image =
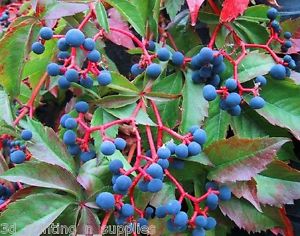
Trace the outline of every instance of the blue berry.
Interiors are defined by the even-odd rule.
[[[289,63],[292,59],[293,58],[289,55],[285,55],[283,58],[284,62],[285,62]]]
[[[77,70],[73,69],[68,69],[65,73],[65,75],[66,79],[70,82],[78,82],[79,78],[79,72],[78,74]]]
[[[217,93],[215,87],[211,85],[205,85],[203,88],[203,94],[204,98],[208,101],[212,101],[213,100],[217,97]]]
[[[75,156],[76,155],[80,154],[81,150],[80,147],[76,144],[74,145],[68,145],[67,149],[70,154]]]
[[[117,159],[113,160],[112,160],[109,165],[109,170],[114,174],[120,174],[120,169],[123,168],[123,164],[122,161],[121,161]]]
[[[211,182],[207,182],[205,186],[205,188],[208,192],[209,189],[215,190],[218,190],[218,184],[216,182],[210,181]]]
[[[213,71],[215,74],[219,74],[223,73],[226,69],[226,64],[223,62],[217,65],[214,65],[213,67]]]
[[[241,102],[241,97],[238,93],[232,92],[234,93],[231,93],[227,96],[225,100],[227,105],[230,107],[233,107],[239,105]]]
[[[264,99],[258,96],[255,97],[254,97],[250,100],[249,104],[252,109],[260,109],[264,107],[265,103]]]
[[[160,48],[157,52],[157,56],[159,60],[164,61],[168,61],[170,57],[170,53],[168,49],[166,48]]]
[[[149,76],[151,78],[156,78],[160,75],[161,71],[161,66],[159,64],[153,63],[151,64],[147,67],[146,72],[147,76]]]
[[[58,49],[61,51],[67,51],[69,49],[69,45],[67,43],[65,38],[62,38],[58,40],[57,45]]]
[[[210,77],[211,77],[212,73],[212,68],[209,66],[203,66],[199,71],[199,75],[201,78],[206,80],[207,79]]]
[[[116,149],[120,150],[124,150],[126,146],[126,141],[122,138],[116,138],[114,141],[114,143],[116,147]]]
[[[70,57],[70,53],[66,51],[62,51],[58,53],[57,58],[62,60],[66,59]]]
[[[93,80],[92,78],[88,76],[89,77],[83,78],[80,79],[80,83],[83,87],[88,88],[92,88],[93,86]]]
[[[112,178],[112,184],[115,185],[116,179],[122,174],[114,174]]]
[[[201,216],[197,216],[195,220],[195,223],[197,228],[201,228],[205,226],[207,223],[207,218],[205,216],[199,215]]]
[[[228,109],[228,113],[233,116],[239,116],[240,115],[242,110],[241,111],[241,106],[239,105],[235,105],[237,106],[231,107]]]
[[[160,206],[156,208],[155,212],[155,216],[158,218],[162,218],[166,217],[167,213],[167,209],[166,206]]]
[[[175,200],[173,200],[169,201],[166,205],[167,213],[171,215],[175,215],[178,214],[181,209],[181,203],[179,201]]]
[[[193,141],[194,142],[192,142],[188,144],[188,148],[189,156],[194,156],[198,155],[201,151],[201,147],[199,143],[198,145],[198,143]]]
[[[75,110],[79,113],[87,113],[89,109],[89,107],[88,103],[87,103],[83,101],[80,101],[76,103],[75,106]]]
[[[188,147],[184,144],[178,144],[180,145],[176,146],[175,151],[176,156],[179,158],[187,158],[189,154]]]
[[[21,134],[21,138],[26,141],[28,141],[32,139],[32,132],[29,130],[23,130]]]
[[[273,20],[271,24],[271,27],[278,33],[280,30],[281,29],[280,26],[279,22],[275,20]]]
[[[180,66],[184,64],[184,56],[181,52],[177,51],[175,52],[174,52],[171,59],[172,61],[175,66]]]
[[[220,200],[225,201],[227,201],[231,199],[231,191],[229,187],[225,186],[221,186],[219,189],[219,196]]]
[[[213,227],[214,229],[217,223],[216,220],[212,217],[207,217],[207,223],[204,228],[204,229],[209,230],[213,229]]]
[[[121,214],[126,217],[129,217],[134,215],[134,209],[132,205],[130,204],[124,204],[121,208]]]
[[[58,64],[54,63],[50,63],[47,67],[47,71],[50,76],[56,76],[60,74],[60,66]]]
[[[83,45],[84,49],[88,50],[86,51],[90,51],[94,50],[95,46],[95,41],[91,38],[86,38],[84,41]]]
[[[284,34],[284,38],[289,40],[292,36],[291,32],[285,32]]]
[[[292,42],[290,40],[286,40],[284,43],[284,47],[287,48],[291,48],[292,46]]]
[[[71,115],[67,114],[64,114],[60,119],[60,123],[63,128],[67,128],[65,126],[65,121],[69,118],[71,118]]]
[[[157,152],[158,158],[165,159],[169,158],[171,155],[171,151],[166,147],[161,147],[159,148],[158,148]]]
[[[138,186],[139,190],[141,190],[143,192],[147,192],[148,190],[148,182],[147,182],[143,180],[141,181],[139,181]]]
[[[88,54],[87,56],[88,60],[89,60],[93,62],[97,62],[101,59],[101,55],[99,51],[97,50],[93,50],[89,53]]]
[[[206,142],[207,138],[206,132],[202,129],[198,128],[193,134],[193,140],[201,145],[202,145]]]
[[[10,159],[12,163],[16,164],[20,164],[24,162],[26,158],[25,154],[24,152],[20,150],[18,150],[14,151],[14,152],[10,154]]]
[[[70,29],[66,34],[65,38],[67,43],[72,47],[79,47],[83,44],[85,40],[85,36],[84,35],[80,30],[76,29]]]
[[[148,191],[152,193],[154,193],[158,192],[163,188],[163,184],[162,180],[158,179],[152,179],[148,184]]]
[[[206,201],[206,205],[207,205],[209,209],[213,210],[217,207],[218,203],[218,199],[219,200],[217,195],[215,194],[209,194],[207,197]]]
[[[200,76],[199,71],[194,71],[192,72],[192,76],[191,78],[193,82],[193,83],[198,84],[205,82],[205,79]]]
[[[201,64],[205,64],[210,63],[213,59],[214,57],[212,49],[211,49],[207,47],[203,47],[200,51],[199,54],[201,62]]]
[[[163,170],[161,166],[155,163],[151,164],[146,170],[146,174],[147,173],[154,178],[159,178],[160,180],[163,176]]]
[[[192,135],[198,128],[199,130],[199,126],[198,125],[194,125],[189,128],[189,131]]]
[[[112,78],[110,72],[105,70],[104,70],[102,71],[101,71],[97,78],[99,85],[103,86],[107,86],[108,85],[112,82]]]
[[[73,118],[68,118],[64,123],[65,128],[69,129],[73,129],[77,127],[77,121]]]
[[[67,89],[70,88],[71,84],[64,76],[61,76],[58,80],[58,84],[59,88],[63,89]]]
[[[169,161],[166,159],[159,159],[157,163],[163,168],[161,169],[167,169],[169,166]]]
[[[175,153],[176,144],[172,141],[168,141],[170,142],[167,142],[165,146],[169,149],[172,155]]]
[[[155,51],[156,46],[154,41],[149,41],[147,47],[147,49],[151,51]]]
[[[144,71],[144,69],[139,66],[141,65],[137,64],[133,64],[135,65],[132,65],[131,70],[130,70],[132,75],[135,77],[143,73]]]
[[[102,192],[104,193],[100,193],[96,198],[96,204],[101,208],[106,211],[114,209],[115,203],[114,195],[108,192]]]
[[[181,211],[175,215],[174,220],[174,224],[178,225],[179,226],[183,226],[187,225],[188,221],[188,214],[187,216],[186,212]]]
[[[94,158],[95,158],[96,154],[95,151],[91,150],[92,151],[85,152],[81,152],[80,157],[80,159],[82,162],[86,162]]]
[[[261,75],[262,76],[257,76],[255,80],[255,83],[260,83],[260,86],[265,86],[267,83],[267,81],[265,77]]]
[[[202,59],[199,53],[194,56],[192,58],[190,64],[191,62],[191,68],[194,70],[199,70],[202,66],[202,64],[201,59]]]
[[[137,225],[138,223],[139,227],[143,227],[148,226],[148,221],[144,218],[139,218],[137,221]]]
[[[205,236],[206,234],[204,229],[202,228],[198,228],[200,229],[194,229],[192,232],[192,236]]]
[[[105,141],[101,144],[100,149],[100,151],[105,155],[107,156],[112,155],[113,155],[116,149],[116,147],[113,142],[109,141]]]
[[[221,80],[219,74],[218,76],[217,74],[213,76],[212,79],[210,79],[208,83],[213,86],[216,87],[218,87],[220,83]]]
[[[214,51],[214,57],[212,63],[215,67],[215,65],[220,65],[224,60],[224,58],[222,54],[221,53],[220,55],[218,51]]]
[[[120,176],[116,179],[116,183],[115,184],[119,190],[123,191],[127,191],[131,185],[132,184],[132,180],[130,179],[131,178],[125,175],[122,175]]]
[[[75,132],[71,130],[68,130],[64,133],[63,138],[63,142],[67,145],[73,145],[77,142],[76,141],[77,136]]]
[[[178,228],[174,223],[172,220],[173,219],[169,219],[167,222],[167,227],[168,231],[175,233],[178,232]]]
[[[154,213],[154,209],[151,207],[147,207],[145,210],[145,216],[147,219],[152,217],[153,213]]]
[[[36,43],[33,43],[31,48],[34,53],[37,54],[42,54],[45,50],[45,49],[44,45],[39,42],[34,42]]]
[[[226,88],[231,92],[237,89],[237,81],[231,78],[229,79],[227,79],[225,83]]]
[[[276,18],[278,14],[278,13],[277,9],[273,8],[270,8],[267,12],[267,17],[271,20],[277,19]]]
[[[39,33],[39,34],[42,39],[47,40],[51,39],[53,36],[53,32],[51,28],[47,27],[42,27]]]
[[[288,63],[288,67],[292,69],[296,69],[297,66],[295,61],[293,59]],[[286,74],[286,75],[288,78],[289,76],[287,76],[287,73]]]

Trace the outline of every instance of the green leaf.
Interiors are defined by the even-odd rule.
[[[14,137],[18,137],[19,136],[15,129],[11,126],[7,124],[4,120],[0,119],[0,136],[4,134],[10,135]]]
[[[118,118],[121,119],[129,118],[132,114],[137,105],[133,104],[127,106],[115,109],[105,109],[105,111]],[[140,110],[136,118],[136,123],[138,124],[155,126],[157,125],[151,120],[149,116],[145,111],[141,110]]]
[[[277,81],[269,78],[268,83],[260,93],[266,102],[265,106],[261,109],[255,111],[262,116],[270,123],[277,126],[288,129],[297,139],[300,139],[300,125],[299,127],[300,119],[300,99],[299,101],[300,86],[294,84],[291,80]],[[249,103],[251,97],[245,97],[245,100]]]
[[[13,224],[13,222],[16,222],[15,227],[15,232],[11,235],[16,236],[25,236],[23,235],[37,236],[41,235],[44,230],[71,204],[73,203],[72,199],[66,196],[62,196],[57,194],[51,193],[43,193],[39,194],[30,195],[25,198],[9,204],[8,208],[1,214],[0,219],[0,224],[4,225],[7,224]]]
[[[206,119],[204,124],[204,128],[207,134],[207,140],[204,146],[208,146],[214,142],[220,140],[225,139],[226,137],[229,126],[230,116],[227,112],[222,110],[219,105],[220,102],[220,98],[217,98],[217,99],[209,103],[209,108],[208,117],[210,117]]]
[[[239,36],[244,40],[249,43],[265,44],[266,43],[268,38],[269,38],[269,34],[266,27],[256,22],[250,21],[240,18],[234,21],[232,25],[238,35]]]
[[[80,196],[81,189],[74,176],[63,168],[59,166],[53,165],[46,163],[38,162],[34,162],[30,161],[23,164],[17,165],[13,168],[10,169],[1,175],[0,178],[10,181],[15,182],[20,182],[24,183],[28,185],[41,187],[48,188],[52,188],[62,190],[72,194],[76,196]]]
[[[145,26],[143,23],[143,19],[140,12],[138,10],[137,6],[126,0],[106,0],[107,3],[111,5],[123,15],[123,16],[133,27],[136,31],[138,33],[142,36],[146,35],[145,34]]]
[[[166,10],[172,21],[175,18],[176,14],[180,11],[181,7],[185,2],[184,0],[166,0],[165,3]]]
[[[0,107],[0,120],[4,120],[8,125],[12,125],[14,120],[12,112],[9,98],[5,91],[1,90],[0,91],[0,102],[1,100]]]
[[[108,186],[111,180],[111,174],[108,167],[108,162],[109,161],[105,160],[99,164],[99,160],[95,159],[93,159],[85,163],[80,167],[79,172],[77,179],[78,182],[85,188],[86,192],[89,197],[92,196],[103,189],[104,188]]]
[[[109,29],[109,25],[107,16],[107,12],[106,12],[105,8],[101,2],[97,2],[97,3],[95,7],[97,19],[101,27],[107,32],[111,31]]]
[[[259,201],[263,204],[280,207],[284,204],[294,204],[293,200],[300,198],[300,172],[297,170],[292,168],[288,165],[281,161],[277,160],[268,165],[267,169],[258,175],[254,178],[257,183],[257,194]]]
[[[270,21],[268,17],[267,16],[267,12],[269,8],[270,7],[262,4],[261,5],[257,5],[253,6],[247,8],[243,15],[237,19],[243,19],[251,21],[260,22],[268,22]]]
[[[157,92],[151,92],[147,93],[143,96],[146,97],[148,99],[155,101],[162,102],[166,102],[170,101],[175,100],[181,97],[181,94],[169,94]]]
[[[23,72],[22,77],[23,79],[28,78],[31,86],[34,89],[37,85],[39,83],[40,79],[46,72],[47,65],[52,61],[56,55],[57,46],[55,40],[50,40],[45,42],[45,50],[43,54],[38,55],[32,52],[31,52],[29,56],[29,60],[25,63]]]
[[[203,84],[194,84],[191,78],[191,72],[190,69],[186,75],[186,79],[182,94],[183,98],[182,107],[182,121],[181,125],[179,129],[183,133],[187,132],[189,128],[193,125],[200,125],[208,115],[208,103],[204,98],[202,94],[202,90],[204,86]]]
[[[35,37],[37,32],[36,19],[32,17],[20,17],[18,21],[11,25],[10,30],[1,38],[0,43],[1,47],[0,48],[0,84],[3,86],[7,93],[13,97],[15,97],[19,94],[20,90],[20,86],[24,64],[32,37]]]
[[[268,164],[272,162],[281,146],[288,141],[288,139],[282,138],[273,138],[251,139],[239,139],[234,137],[226,140],[221,140],[210,145],[205,151],[210,160],[215,166],[208,174],[208,178],[214,180],[221,182],[231,182],[249,180],[257,174],[264,170]]]
[[[248,232],[257,232],[266,231],[267,229],[271,229],[277,227],[281,227],[284,225],[279,216],[279,209],[268,207],[262,207],[263,213],[258,211],[251,204],[244,200],[234,198],[229,201],[221,201],[219,206],[223,214],[227,216],[232,220],[233,220],[238,227],[244,229]]]
[[[139,89],[133,84],[125,77],[120,74],[115,72],[111,72],[112,78],[112,83],[107,86],[108,87],[115,90],[123,92],[125,92],[133,94],[137,94],[139,93]]]
[[[28,143],[27,147],[33,156],[35,158],[43,162],[60,166],[71,172],[73,174],[75,174],[75,165],[73,157],[67,152],[66,148],[56,134],[51,128],[44,126],[40,123],[34,120],[28,119],[27,122],[23,122],[22,125],[23,127],[32,131],[33,135],[32,141]]]
[[[107,96],[98,100],[93,101],[94,104],[94,101],[97,105],[103,108],[118,108],[122,107],[135,103],[139,98],[139,96],[135,95],[109,95],[111,96]]]
[[[268,74],[271,68],[275,63],[273,59],[269,54],[261,53],[256,51],[252,51],[247,54],[243,60],[239,65],[238,72],[238,77],[240,82],[243,83],[247,81],[251,80],[260,75],[263,75]]]

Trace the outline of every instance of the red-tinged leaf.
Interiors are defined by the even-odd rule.
[[[235,19],[245,11],[249,3],[249,0],[237,0],[239,1],[233,0],[225,0],[223,4],[223,6],[220,17],[220,22],[230,22]]]
[[[280,161],[274,161],[269,165],[267,169],[255,177],[257,184],[257,192],[259,201],[263,204],[267,204],[273,206],[280,206],[284,204],[293,204],[295,200],[300,198],[300,172],[297,170],[292,168],[284,162]]]
[[[133,42],[131,38],[123,34],[113,31],[112,30],[109,34],[105,33],[105,37],[107,38],[115,44],[123,46],[129,49],[131,49],[135,47]],[[131,33],[129,29],[128,24],[123,20],[121,16],[115,9],[111,8],[108,12],[109,18],[108,20],[111,27],[117,28],[127,32]]]
[[[55,6],[50,9],[47,13],[45,17],[45,19],[49,20],[50,19],[58,19],[67,16],[71,16],[76,14],[87,10],[88,9],[88,5],[87,4],[69,3],[60,2],[56,4],[55,5]]]
[[[275,208],[267,207],[262,207],[262,212],[257,211],[257,209],[253,207],[250,203],[244,200],[234,198],[229,201],[224,201],[220,202],[219,206],[222,213],[230,218],[240,228],[244,229],[248,232],[258,232],[265,231],[269,229],[272,229],[276,227],[283,227],[284,223],[280,217],[279,209]]]
[[[276,153],[284,143],[288,142],[288,139],[282,138],[273,138],[251,139],[241,139],[235,137],[228,139],[219,141],[214,143],[207,148],[205,152],[215,167],[211,169],[208,175],[208,178],[220,182],[232,182],[249,180],[257,174],[266,169],[266,166],[274,160]]]
[[[242,197],[248,200],[258,211],[262,212],[262,211],[257,195],[257,191],[255,179],[250,181],[245,181],[233,183],[228,185],[232,191],[234,195],[238,198],[240,198]]]
[[[80,212],[81,214],[77,227],[76,231],[76,235],[84,235],[91,236],[97,234],[99,231],[99,227],[100,221],[95,213],[87,207],[84,206],[81,210]],[[87,225],[88,227],[89,231],[88,233],[87,231]]]
[[[204,1],[205,0],[187,0],[187,3],[189,8],[191,19],[191,23],[193,27],[194,25],[195,27],[196,23],[198,16],[199,10]]]

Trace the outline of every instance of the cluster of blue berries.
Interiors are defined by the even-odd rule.
[[[65,37],[61,38],[57,41],[57,46],[60,51],[57,56],[58,58],[58,63],[50,63],[47,68],[47,71],[50,76],[60,76],[58,80],[58,86],[62,89],[69,89],[72,83],[78,83],[86,88],[92,88],[95,80],[87,73],[91,71],[85,71],[85,73],[81,73],[81,72],[78,68],[71,64],[72,60],[71,59],[72,48],[76,49],[79,48],[87,52],[87,59],[88,63],[92,63],[98,68],[97,64],[101,59],[101,55],[99,51],[95,49],[96,45],[94,40],[91,38],[86,38],[84,34],[78,29],[71,29],[66,33]],[[32,51],[37,54],[42,54],[45,50],[44,41],[52,39],[54,34],[51,28],[47,27],[44,27],[40,30],[39,35],[42,40],[32,44]],[[98,75],[96,74],[98,83],[102,86],[106,86],[112,82],[112,78],[110,72],[106,70],[101,70]],[[64,62],[68,62],[67,64]]]
[[[197,84],[202,83],[206,83],[212,85],[216,87],[220,84],[220,79],[219,74],[220,74],[225,71],[226,67],[225,63],[224,62],[224,57],[217,51],[215,51],[207,47],[203,47],[199,52],[199,53],[192,57],[190,64],[192,69],[193,69],[192,78],[193,82]]]
[[[177,51],[173,53],[171,53],[169,49],[167,47],[163,47],[159,49],[158,48],[156,55],[157,58],[162,62],[166,62],[170,61],[174,65],[179,67],[180,66],[184,65],[185,61],[185,57],[184,56],[181,52]],[[141,74],[145,71],[146,75],[150,78],[155,79],[161,74],[162,70],[162,69],[161,65],[156,63],[152,63],[146,66],[142,66],[138,63],[135,64],[131,66],[131,74],[135,77]],[[148,51],[155,51],[156,47],[154,41],[149,41],[147,47]]]
[[[24,130],[21,132],[21,136],[22,140],[18,140],[6,139],[3,140],[3,144],[4,148],[8,148],[9,152],[10,159],[11,163],[16,164],[20,164],[24,162],[26,158],[26,147],[24,141],[30,141],[32,138],[32,132],[29,130]]]
[[[12,191],[7,187],[1,184],[0,185],[0,205],[4,203],[12,194]]]
[[[8,10],[4,12],[3,12],[0,17],[0,25],[5,28],[6,28],[8,27],[10,23],[9,18],[10,14]]]

